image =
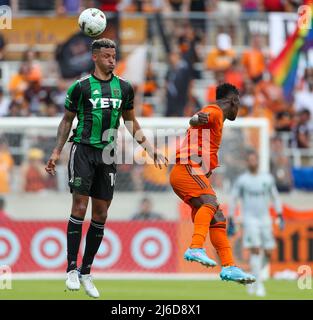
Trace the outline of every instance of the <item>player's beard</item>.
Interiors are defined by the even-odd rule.
[[[114,67],[116,66],[110,67],[108,66],[110,65],[105,65],[101,64],[103,65],[98,65],[98,67],[102,73],[106,75],[107,76],[111,76],[114,70]]]
[[[229,113],[228,120],[233,121],[236,119],[238,112],[238,107],[234,106],[229,110]]]
[[[106,73],[109,75],[113,73],[115,66],[106,66]]]
[[[232,111],[227,118],[228,120],[233,121],[236,119],[237,114],[234,114]]]

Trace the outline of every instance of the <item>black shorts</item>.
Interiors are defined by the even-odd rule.
[[[87,195],[94,198],[105,200],[111,200],[113,196],[116,174],[116,164],[104,164],[102,157],[102,149],[97,148],[87,145],[74,143],[71,148],[69,161],[68,164],[68,169],[69,185],[71,192],[75,191],[77,193],[83,195]]]

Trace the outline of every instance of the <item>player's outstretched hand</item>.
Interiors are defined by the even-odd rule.
[[[56,152],[53,152],[50,158],[47,163],[45,168],[46,172],[50,174],[51,175],[55,175],[56,173],[55,166],[56,168],[56,162],[59,160],[60,154]]]
[[[160,152],[156,149],[156,150],[149,152],[150,157],[153,159],[155,167],[161,169],[162,169],[163,164],[166,168],[168,165],[168,161],[167,157],[166,157]]]

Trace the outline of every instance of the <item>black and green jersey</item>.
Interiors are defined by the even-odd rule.
[[[121,114],[123,110],[128,110],[133,109],[134,92],[132,87],[129,82],[120,78],[116,75],[112,75],[111,79],[106,81],[99,79],[93,75],[89,75],[74,82],[68,90],[65,103],[65,108],[70,111],[77,113],[78,123],[71,140],[78,143],[87,144],[102,149],[114,140],[114,133],[119,126]]]

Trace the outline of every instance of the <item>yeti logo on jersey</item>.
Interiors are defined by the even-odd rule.
[[[94,99],[90,98],[89,100],[92,104],[94,109],[97,108],[101,108],[101,109],[113,107],[113,109],[118,109],[121,107],[122,101],[121,99],[111,98],[96,98]]]

